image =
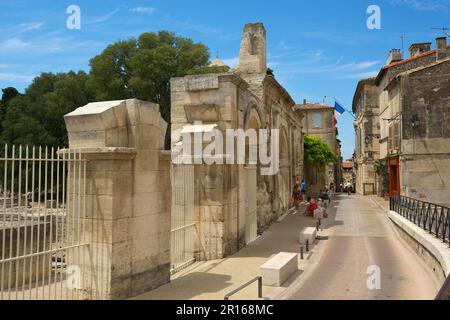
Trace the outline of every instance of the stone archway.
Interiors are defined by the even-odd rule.
[[[264,176],[260,174],[260,163],[257,166],[257,190],[257,224],[258,234],[261,234],[269,226],[273,219],[274,198],[273,189],[274,177],[270,176]],[[245,130],[254,129],[258,131],[260,129],[267,129],[266,115],[260,105],[259,105],[254,101],[252,101],[245,113]]]

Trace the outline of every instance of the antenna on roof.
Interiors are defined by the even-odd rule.
[[[431,28],[434,30],[441,30],[445,36],[450,37],[450,34],[447,32],[450,31],[450,29],[446,27],[442,27],[440,28]]]
[[[402,32],[400,36],[401,42],[401,53],[404,54],[404,35]]]

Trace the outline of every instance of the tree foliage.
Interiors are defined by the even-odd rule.
[[[170,79],[190,74],[220,72],[217,67],[208,67],[209,56],[208,49],[205,45],[201,44],[166,31],[161,31],[157,33],[144,33],[137,38],[124,41],[120,41],[109,46],[99,55],[90,60],[91,76],[89,85],[95,93],[95,100],[103,100],[133,98],[159,103],[161,113],[164,119],[170,123]]]
[[[72,72],[56,74],[48,73],[44,73],[34,79],[32,83],[26,90],[24,95],[17,96],[10,101],[2,123],[3,128],[1,136],[2,143],[19,144],[51,145],[58,146],[63,146],[67,145],[67,134],[64,121],[63,116],[80,106],[82,106],[93,100],[93,96],[89,92],[86,86],[88,75],[83,72]]]
[[[211,73],[228,71],[228,67],[211,67],[207,66],[209,59],[208,48],[204,45],[165,31],[155,33],[144,33],[137,38],[117,42],[108,46],[104,51],[90,60],[90,73],[71,71],[67,73],[44,73],[34,79],[22,96],[13,88],[3,89],[3,96],[0,102],[0,121],[2,128],[0,139],[2,143],[67,146],[68,140],[63,116],[77,108],[93,101],[117,100],[133,98],[159,103],[162,117],[170,123],[170,79],[188,74]]]
[[[305,134],[304,141],[304,147],[305,161],[312,165],[316,167],[322,167],[332,163],[338,162],[338,156],[332,151],[331,147],[318,137],[314,137],[307,134]]]

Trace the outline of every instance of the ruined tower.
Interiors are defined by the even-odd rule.
[[[244,28],[240,51],[239,64],[238,70],[242,74],[261,74],[265,75],[267,70],[266,61],[266,32],[262,23],[251,23],[245,25]]]

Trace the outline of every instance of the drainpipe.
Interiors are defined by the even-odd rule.
[[[239,207],[240,207],[238,204],[237,216],[237,220],[236,218],[237,224],[237,251],[235,252],[239,252],[240,248],[240,223],[239,219],[241,213]],[[240,88],[241,87],[237,86],[236,99],[236,126],[238,126],[239,122],[239,100]],[[238,179],[237,184],[238,193],[238,197],[239,201],[241,199],[240,192],[240,183],[239,183],[241,178],[240,174],[240,170],[238,170],[238,174],[237,175]],[[237,202],[240,203],[240,201]]]
[[[401,168],[404,167],[400,164],[402,163],[403,153],[403,143],[402,145],[403,137],[403,122],[402,101],[403,103],[402,94],[402,84],[401,77],[399,77],[398,79],[397,77],[398,93],[399,117],[400,118],[399,129],[399,167],[398,172],[399,176],[398,180],[401,181],[401,188],[398,188],[403,190],[403,194],[405,194],[405,188],[406,188],[403,181],[403,176]]]

